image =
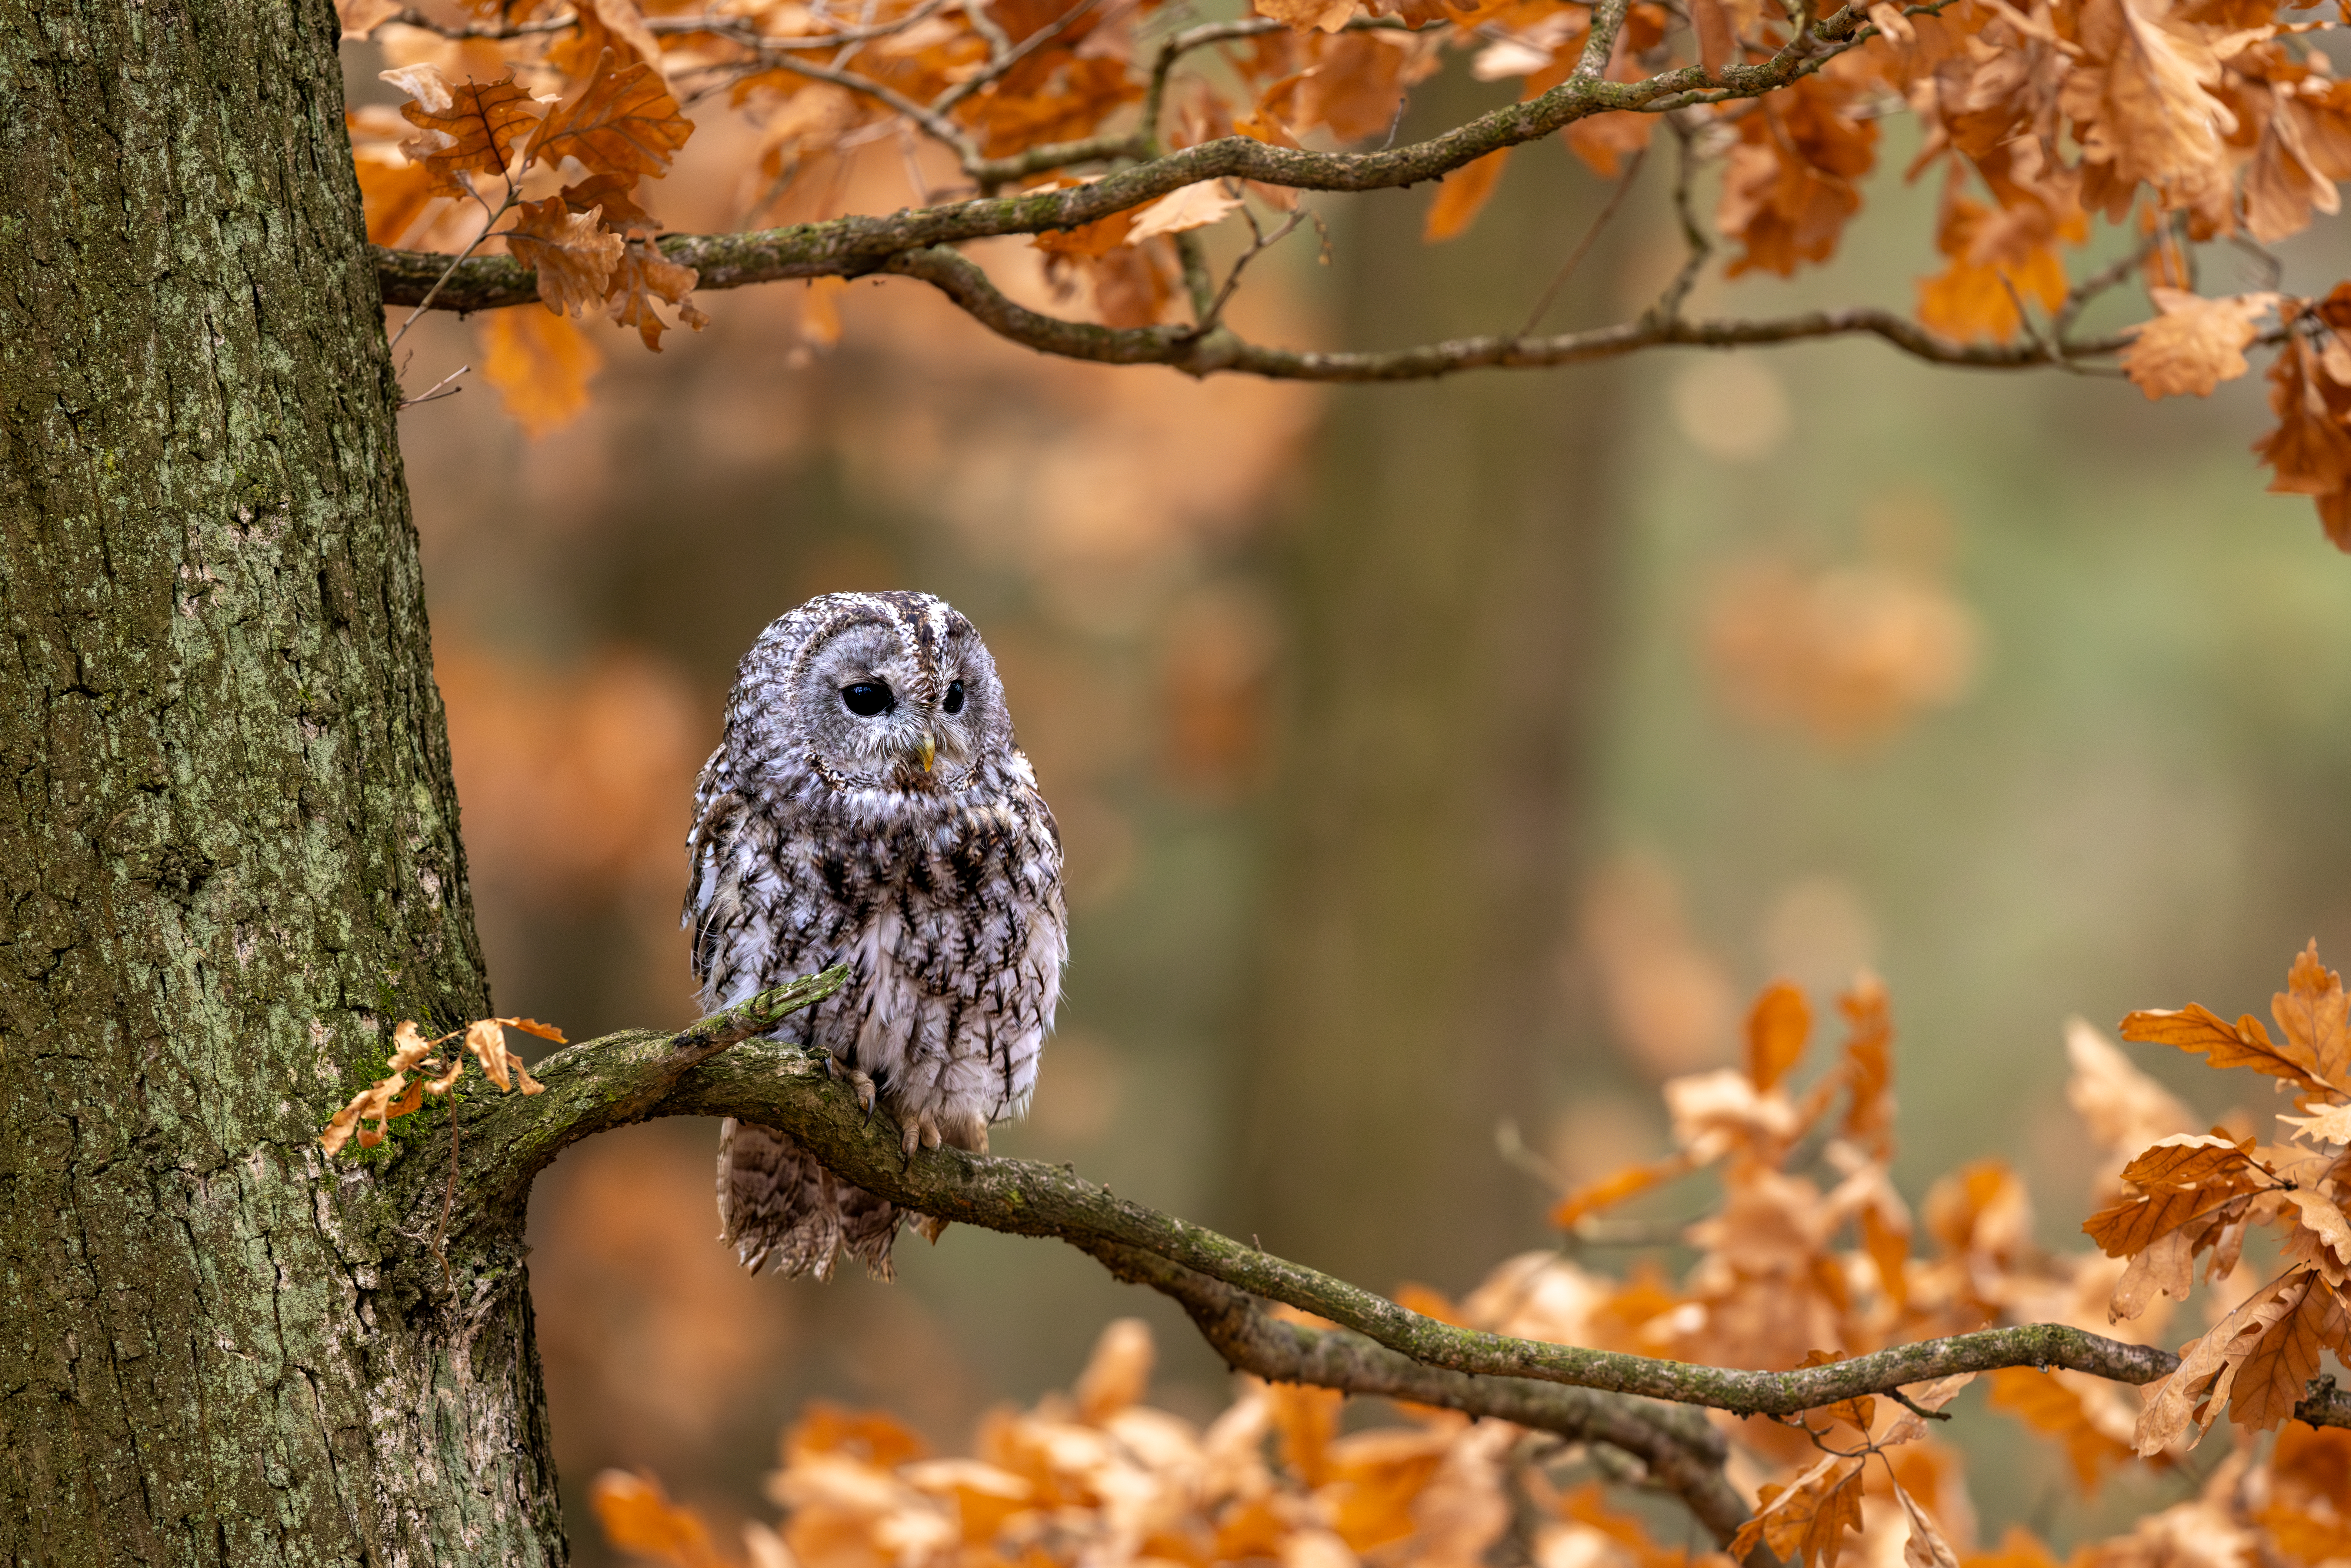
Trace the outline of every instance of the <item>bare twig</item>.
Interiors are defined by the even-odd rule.
[[[500,217],[516,204],[519,198],[519,187],[509,178],[504,203],[494,212],[489,213],[482,228],[462,251],[451,259],[390,340],[387,349],[396,348],[418,319],[434,304],[434,300],[460,267],[490,234]],[[395,303],[388,295],[385,303]],[[475,199],[479,203],[482,199],[475,193]],[[481,203],[486,212],[488,204]]]
[[[1093,6],[1097,0],[1081,0],[1055,21],[1041,28],[1001,55],[980,71],[949,88],[932,101],[933,110],[943,113],[967,97],[1000,78],[1018,63],[1059,37],[1073,22]]]
[[[1558,271],[1546,287],[1516,335],[1522,339],[1531,334],[1622,205],[1643,165],[1647,149],[1646,145],[1634,152],[1614,192]]]
[[[467,372],[471,367],[467,364],[459,367],[437,382],[423,394],[413,398],[403,398],[397,406],[395,413],[455,395],[463,391],[462,387],[449,385],[458,377]]]
[[[1245,206],[1242,211],[1252,235],[1251,245],[1233,264],[1224,282],[1197,325],[1197,331],[1205,333],[1217,329],[1224,308],[1236,290],[1245,269],[1259,255],[1272,247],[1300,226],[1306,217],[1302,211],[1292,211],[1270,235],[1264,233],[1255,214]]]

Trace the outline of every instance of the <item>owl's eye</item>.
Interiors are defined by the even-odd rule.
[[[950,716],[961,712],[966,701],[963,684],[959,679],[950,683],[943,705],[944,711]]]
[[[875,682],[860,682],[843,687],[841,692],[842,703],[852,714],[861,716],[874,716],[891,710],[894,706],[894,698],[887,685]]]

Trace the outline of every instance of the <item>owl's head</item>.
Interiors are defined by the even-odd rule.
[[[902,592],[823,594],[772,622],[746,657],[729,713],[730,737],[752,740],[751,766],[808,759],[833,781],[848,788],[934,792],[959,788],[976,765],[1011,753],[1012,729],[993,662],[971,622],[944,601],[925,593]]]

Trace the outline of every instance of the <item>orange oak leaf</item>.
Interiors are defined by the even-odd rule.
[[[560,195],[517,204],[517,224],[504,235],[509,253],[523,266],[536,270],[539,298],[551,313],[580,316],[586,308],[601,303],[626,243],[621,235],[602,231],[601,207],[573,214]]]
[[[465,188],[456,177],[461,173],[503,174],[511,160],[513,144],[539,122],[539,108],[527,89],[516,84],[512,71],[494,83],[448,87],[429,65],[382,74],[412,92],[412,101],[401,106],[401,114],[423,132],[402,150],[431,171],[436,194],[463,194]]]
[[[2206,1054],[2211,1066],[2219,1069],[2246,1064],[2258,1072],[2289,1081],[2307,1090],[2323,1091],[2330,1087],[2320,1075],[2316,1058],[2289,1039],[2283,1048],[2273,1043],[2258,1019],[2244,1014],[2233,1027],[2200,1004],[2191,1004],[2184,1009],[2137,1010],[2126,1016],[2119,1028],[2124,1039],[2138,1042],[2168,1044],[2190,1053]]]
[[[666,326],[651,303],[656,296],[677,308],[681,321],[699,332],[709,319],[690,298],[699,276],[692,267],[666,260],[647,244],[641,242],[628,246],[612,274],[610,308],[616,324],[637,327],[647,349],[658,352]]]
[[[1580,1219],[1695,1169],[1696,1163],[1686,1152],[1645,1165],[1628,1166],[1574,1189],[1563,1196],[1550,1215],[1551,1223],[1562,1228],[1573,1228]]]
[[[1760,1540],[1784,1562],[1800,1562],[1803,1568],[1835,1568],[1848,1529],[1857,1534],[1861,1530],[1862,1457],[1832,1455],[1820,1460],[1785,1489],[1767,1485],[1759,1498],[1759,1512],[1741,1526],[1728,1548],[1733,1559],[1741,1562]]]
[[[2261,1337],[2240,1367],[2230,1392],[2231,1422],[2250,1431],[2269,1431],[2292,1416],[2295,1405],[2304,1397],[2306,1384],[2317,1373],[2328,1332],[2344,1312],[2334,1290],[2325,1281],[2311,1276],[2292,1306]],[[2339,1327],[2331,1337],[2340,1339]]]
[[[693,1509],[671,1502],[655,1479],[617,1469],[608,1469],[596,1476],[591,1487],[591,1503],[607,1541],[621,1551],[674,1568],[730,1568],[730,1560],[716,1550],[708,1526]]]
[[[1906,1489],[1897,1482],[1893,1485],[1896,1498],[1904,1510],[1909,1525],[1909,1533],[1904,1551],[1905,1568],[1959,1568],[1956,1554],[1929,1513],[1920,1506]]]
[[[563,186],[559,193],[567,206],[576,213],[601,208],[602,226],[617,234],[638,229],[655,233],[664,227],[658,219],[638,203],[635,190],[639,176],[618,173],[601,173],[573,185]]]
[[[1893,1033],[1886,988],[1876,976],[1864,974],[1836,1001],[1850,1030],[1844,1051],[1844,1064],[1851,1097],[1844,1124],[1844,1134],[1865,1145],[1880,1159],[1890,1155],[1895,1104],[1891,1091],[1890,1045]]]
[[[1987,1406],[2017,1416],[2033,1430],[2062,1442],[2077,1481],[2085,1492],[2095,1492],[2104,1476],[2134,1456],[2127,1439],[2129,1424],[2126,1416],[2119,1432],[2090,1403],[2097,1395],[2077,1385],[2068,1375],[2025,1367],[2001,1368],[1988,1374]]]
[[[2133,1446],[2141,1456],[2151,1456],[2196,1427],[2199,1440],[2228,1402],[2233,1376],[2272,1327],[2300,1304],[2313,1279],[2308,1270],[2295,1271],[2254,1293],[2206,1334],[2180,1348],[2181,1363],[2172,1373],[2141,1388],[2143,1407],[2134,1430]]]
[[[533,133],[525,152],[530,160],[552,164],[568,156],[576,160],[591,174],[622,173],[661,176],[695,131],[653,67],[645,61],[616,68],[610,48],[601,53],[594,74],[554,108]]]
[[[1227,193],[1221,181],[1205,181],[1183,187],[1135,212],[1124,242],[1132,246],[1155,235],[1190,231],[1217,224],[1242,207],[1241,198]]]
[[[2131,341],[2119,359],[2126,374],[2150,401],[2187,393],[2207,397],[2220,382],[2242,377],[2251,367],[2242,351],[2256,335],[2255,320],[2276,305],[2275,293],[2259,292],[2213,298],[2159,286],[2148,291],[2161,313],[2157,319],[2125,329]]]
[[[1810,1035],[1811,1011],[1802,990],[1787,981],[1778,981],[1764,988],[1753,1005],[1745,1024],[1746,1071],[1758,1092],[1769,1091],[1801,1058]]]
[[[1325,33],[1336,33],[1356,13],[1355,0],[1252,0],[1251,7],[1258,15],[1280,22],[1300,34],[1318,29]]]
[[[484,378],[498,391],[507,413],[534,438],[544,436],[573,421],[587,406],[587,383],[602,365],[603,354],[569,318],[528,309],[505,309],[486,313],[475,327]]]
[[[1453,239],[1467,232],[1495,191],[1511,150],[1506,147],[1489,153],[1454,171],[1445,178],[1425,215],[1423,240],[1430,244]]]
[[[2273,995],[2273,1018],[2298,1056],[2314,1061],[2319,1077],[2337,1082],[2351,1065],[2351,998],[2346,998],[2339,975],[2319,961],[2314,937],[2290,967],[2287,990]]]
[[[2122,1179],[2148,1191],[2187,1189],[2220,1183],[2234,1190],[2241,1184],[2234,1180],[2253,1167],[2250,1138],[2241,1143],[2216,1134],[2178,1134],[2163,1138],[2125,1166]]]
[[[2339,549],[2351,553],[2351,430],[2346,430],[2344,416],[2351,408],[2351,386],[2329,373],[2326,359],[2295,332],[2283,345],[2268,373],[2271,409],[2280,422],[2275,429],[2252,444],[2258,458],[2273,470],[2269,491],[2313,496],[2327,536]],[[2339,285],[2330,301],[2346,294],[2346,287]],[[2293,308],[2282,306],[2281,316],[2292,316]],[[2316,311],[2325,319],[2326,305]]]
[[[2144,1249],[2160,1237],[2225,1206],[2240,1194],[2259,1185],[2253,1177],[2244,1176],[2232,1185],[2217,1184],[2195,1188],[2160,1191],[2129,1198],[2094,1213],[2081,1227],[2109,1257],[2126,1257]]]

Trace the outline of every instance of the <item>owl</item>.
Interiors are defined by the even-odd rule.
[[[991,656],[970,622],[941,599],[917,592],[823,594],[773,622],[744,657],[726,709],[724,737],[697,780],[684,918],[705,1009],[716,1012],[794,977],[844,963],[849,978],[833,997],[783,1021],[772,1037],[826,1051],[831,1072],[898,1124],[905,1153],[944,1143],[984,1154],[990,1124],[1026,1111],[1057,1003],[1067,941],[1058,829],[1015,736]],[[716,1181],[723,1237],[747,1269],[829,1277],[839,1252],[848,1251],[885,1280],[902,1214],[891,1204],[833,1176],[785,1132],[731,1118],[722,1128]],[[933,1240],[942,1225],[916,1217]]]

